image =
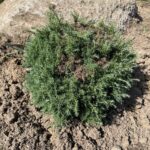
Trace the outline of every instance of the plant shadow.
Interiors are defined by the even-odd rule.
[[[134,112],[136,108],[140,109],[145,105],[144,102],[144,97],[143,97],[147,90],[148,89],[147,80],[150,76],[147,74],[143,72],[144,68],[139,66],[137,67],[136,67],[133,73],[134,78],[138,80],[140,80],[134,82],[132,87],[129,92],[129,95],[130,97],[124,100],[123,101],[120,105],[119,103],[116,108],[111,108],[107,111],[107,115],[103,122],[104,122],[104,125],[107,125],[116,124],[116,121],[118,117],[123,117],[125,111],[129,111]]]

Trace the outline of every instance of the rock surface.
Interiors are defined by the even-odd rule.
[[[112,22],[110,23],[115,23],[116,26],[121,29],[126,29],[127,26],[134,16],[135,18],[137,14],[137,8],[135,0],[75,0],[52,0],[54,4],[55,6],[56,4],[56,10],[67,20],[71,20],[71,18],[70,14],[74,12],[76,12],[81,16],[95,20],[102,20],[107,23]]]
[[[71,13],[75,11],[84,17],[91,18],[95,20],[103,20],[108,23],[109,22],[114,22],[117,26],[118,28],[122,29],[126,29],[133,17],[136,17],[137,13],[137,8],[135,0],[41,0],[43,1],[37,0],[5,0],[4,2],[0,4],[0,32],[4,32],[10,35],[18,34],[22,33],[23,34],[26,30],[30,30],[32,27],[36,27],[40,26],[44,24],[46,20],[45,17],[46,13],[48,10],[50,5],[55,5],[56,10],[67,20],[71,20]]]

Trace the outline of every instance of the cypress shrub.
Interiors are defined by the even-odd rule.
[[[1,3],[5,0],[0,0],[0,4]]]
[[[86,19],[80,17],[76,14],[73,14],[74,22],[72,23],[68,23],[58,16],[52,9],[49,13],[49,23],[41,29],[37,30],[33,37],[29,39],[26,45],[24,57],[25,59],[25,66],[30,69],[30,70],[26,77],[26,85],[32,96],[32,102],[43,111],[52,115],[55,121],[59,125],[65,125],[75,119],[77,119],[84,123],[88,123],[94,125],[101,124],[106,115],[106,113],[110,107],[115,107],[125,99],[128,95],[128,91],[132,85],[133,79],[132,74],[135,64],[135,55],[131,50],[131,46],[130,42],[124,40],[120,33],[112,26],[102,23],[97,23],[91,20],[87,21]]]

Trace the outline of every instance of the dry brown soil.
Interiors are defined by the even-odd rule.
[[[0,36],[0,149],[5,150],[77,150],[141,150],[150,150],[150,89],[149,91],[150,83],[150,3],[139,3],[139,12],[143,19],[143,22],[139,23],[134,22],[125,34],[125,37],[133,40],[133,47],[137,56],[137,60],[138,66],[135,71],[135,77],[140,79],[140,81],[136,82],[130,93],[131,97],[130,99],[125,100],[125,102],[115,110],[110,110],[107,120],[108,120],[104,126],[94,127],[82,124],[76,121],[69,126],[60,130],[54,128],[53,126],[51,117],[43,114],[31,104],[30,96],[23,86],[26,71],[22,66],[22,51],[23,45],[26,39],[13,38],[3,35]]]

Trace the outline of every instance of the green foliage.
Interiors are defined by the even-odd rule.
[[[114,107],[119,103],[121,103],[124,98],[128,96],[127,93],[132,84],[133,79],[132,76],[133,69],[135,65],[135,55],[130,50],[130,43],[125,41],[117,31],[111,26],[107,26],[102,23],[95,23],[92,21],[86,21],[75,14],[73,15],[74,19],[74,23],[72,24],[65,22],[60,18],[57,15],[54,11],[50,11],[49,16],[49,24],[36,32],[34,36],[26,43],[25,58],[25,66],[31,69],[26,78],[27,89],[31,92],[33,103],[43,111],[53,115],[55,122],[59,125],[63,125],[71,121],[76,118],[82,121],[91,124],[102,124],[102,119],[106,116],[106,112],[110,107]]]
[[[5,0],[0,0],[0,4],[1,3]]]

